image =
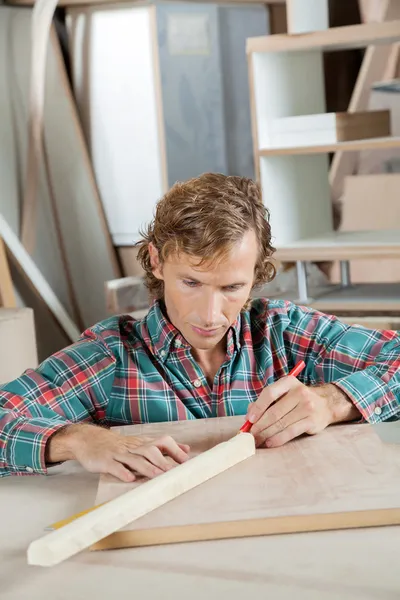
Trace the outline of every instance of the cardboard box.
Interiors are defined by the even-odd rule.
[[[38,365],[38,358],[34,322],[34,314],[32,308],[19,308],[15,309],[7,308],[0,308],[0,384],[10,381],[18,377],[28,368],[36,368]]]

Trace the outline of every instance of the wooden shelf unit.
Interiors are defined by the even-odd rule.
[[[374,23],[284,35],[275,35],[248,39],[247,44],[253,137],[256,172],[262,187],[265,205],[269,208],[274,246],[277,248],[276,259],[282,262],[297,262],[299,267],[306,261],[341,261],[346,264],[351,259],[400,257],[400,230],[388,232],[338,232],[334,230],[329,179],[328,153],[338,151],[379,150],[400,147],[400,137],[380,137],[327,144],[289,147],[277,147],[272,144],[273,122],[283,118],[326,113],[323,56],[324,51],[340,50],[378,44],[389,44],[400,40],[400,20]],[[304,284],[304,269],[299,269],[299,287],[301,277]]]

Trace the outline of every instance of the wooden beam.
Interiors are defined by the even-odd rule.
[[[2,216],[0,214],[0,237],[2,237],[9,251],[18,265],[24,273],[26,279],[28,279],[57,320],[71,341],[75,341],[80,337],[80,332],[57,297],[16,235]]]
[[[107,6],[130,4],[132,5],[137,4],[143,5],[143,1],[139,0],[133,3],[132,0],[59,0],[58,6],[62,7],[87,6],[85,7],[96,6],[100,6],[104,5],[105,9]],[[285,4],[286,0],[220,0],[220,3],[233,4],[231,3],[246,4],[261,4],[265,5],[274,4]],[[35,5],[35,0],[6,0],[4,4],[18,6],[27,6],[31,7]],[[189,0],[189,3],[197,4],[197,0]],[[205,2],[211,2],[214,0],[205,0]],[[151,4],[150,0],[146,4]],[[200,2],[204,4],[204,1]]]
[[[16,302],[13,285],[10,272],[6,254],[5,246],[2,238],[0,235],[0,307],[9,308],[16,308]]]
[[[316,31],[299,35],[286,35],[264,36],[249,38],[247,42],[247,52],[255,52],[259,53],[270,52],[296,52],[317,49],[324,51],[336,51],[357,48],[363,48],[369,45],[382,44],[390,44],[399,41],[400,33],[400,20],[378,23],[370,23],[333,28],[321,31]]]
[[[199,524],[117,532],[111,535],[92,546],[91,550],[100,550],[170,544],[188,542],[262,536],[295,533],[335,530],[396,525],[400,525],[400,508],[391,508],[387,509],[378,509],[307,515],[294,515],[226,522],[204,523]]]

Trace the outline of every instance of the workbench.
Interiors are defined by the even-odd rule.
[[[76,462],[70,461],[50,468],[48,477],[38,476],[8,477],[0,480],[0,511],[2,522],[0,541],[0,600],[86,600],[93,596],[96,600],[129,599],[219,600],[223,599],[264,598],[271,600],[334,600],[338,598],[357,600],[398,600],[400,596],[400,571],[398,563],[400,540],[400,527],[390,527],[270,536],[94,552],[86,551],[52,568],[27,566],[26,551],[30,542],[44,535],[46,526],[54,522],[94,505],[99,477],[86,472]]]

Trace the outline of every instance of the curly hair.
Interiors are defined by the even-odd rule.
[[[145,282],[151,296],[156,299],[162,299],[164,291],[163,281],[156,278],[152,271],[149,249],[149,243],[153,244],[157,250],[162,264],[169,255],[182,252],[196,259],[199,266],[205,263],[210,265],[223,258],[248,230],[254,229],[258,241],[259,253],[255,269],[254,287],[271,281],[275,275],[275,268],[270,259],[275,249],[271,244],[271,233],[268,210],[263,204],[260,186],[251,179],[237,176],[226,176],[222,174],[206,173],[187,181],[175,183],[157,204],[153,220],[141,233],[142,239],[135,244],[138,249],[137,257],[145,273]]]

